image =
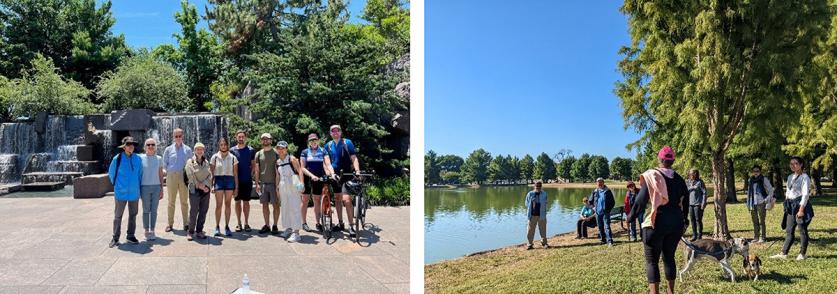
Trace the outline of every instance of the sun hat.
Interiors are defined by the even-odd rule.
[[[139,143],[130,136],[126,136],[126,137],[122,139],[122,145],[121,145],[117,148],[123,148],[127,146],[128,145],[132,145],[137,146]]]
[[[194,145],[193,149],[203,148],[204,149],[206,148],[204,144],[199,142]]]

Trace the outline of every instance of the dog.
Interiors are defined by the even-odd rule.
[[[752,254],[745,258],[743,265],[746,273],[749,278],[753,279],[753,281],[757,281],[760,274],[761,261],[758,256]]]
[[[714,259],[720,264],[725,277],[728,273],[732,282],[735,282],[735,274],[730,265],[730,259],[735,254],[739,254],[746,259],[749,254],[749,241],[743,238],[736,238],[725,241],[719,241],[708,239],[701,239],[691,242],[681,237],[685,245],[686,266],[683,270],[679,272],[679,276],[681,283],[683,280],[683,274],[689,271],[698,258]]]

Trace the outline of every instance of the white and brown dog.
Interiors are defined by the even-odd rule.
[[[698,258],[715,259],[721,266],[725,277],[728,274],[732,282],[735,282],[735,274],[730,265],[730,261],[733,254],[740,254],[746,260],[749,254],[749,242],[743,238],[736,238],[725,241],[719,241],[708,239],[701,239],[691,242],[685,239],[681,238],[685,245],[686,267],[678,274],[682,283],[683,279],[683,274],[689,271]]]
[[[753,279],[753,281],[757,281],[760,274],[761,260],[755,255],[751,254],[746,258],[744,260],[744,269],[747,274],[749,278]]]

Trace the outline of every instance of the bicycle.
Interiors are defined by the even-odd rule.
[[[360,243],[360,236],[361,232],[365,227],[365,222],[366,212],[369,207],[368,205],[366,191],[366,180],[374,175],[372,174],[365,174],[361,173],[357,174],[349,173],[343,173],[342,176],[352,176],[355,178],[345,183],[348,194],[354,196],[352,201],[353,205],[354,223],[354,231],[356,232],[355,241]]]
[[[330,189],[331,177],[323,176],[319,179],[324,183],[323,187],[321,200],[321,211],[320,222],[323,228],[321,232],[327,243],[333,234],[332,231],[333,226],[331,198],[333,198]]]

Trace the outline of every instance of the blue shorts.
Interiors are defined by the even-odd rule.
[[[235,184],[234,177],[232,176],[215,176],[215,182],[214,186],[216,191],[231,191],[235,190]]]

